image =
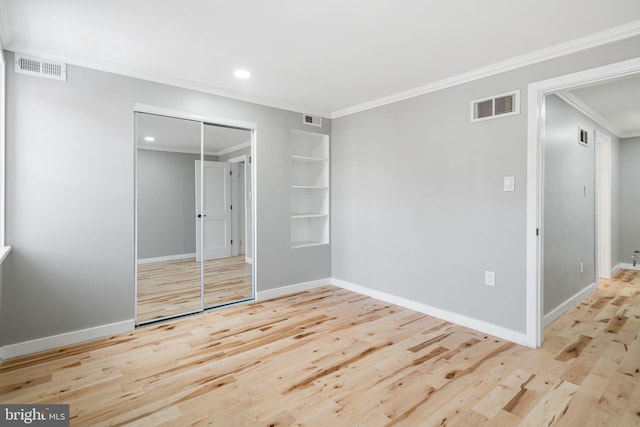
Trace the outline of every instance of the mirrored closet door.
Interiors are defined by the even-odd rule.
[[[251,131],[178,118],[136,112],[136,224],[137,307],[136,324],[143,324],[247,300],[253,299],[251,243]]]

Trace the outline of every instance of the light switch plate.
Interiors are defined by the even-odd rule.
[[[485,285],[490,286],[495,286],[495,272],[491,271],[485,271]]]
[[[515,191],[515,177],[513,176],[505,176],[504,179],[504,191],[507,192],[511,192]]]

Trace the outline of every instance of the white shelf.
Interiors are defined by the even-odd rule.
[[[329,144],[329,136],[324,134],[299,130],[290,130],[290,164],[289,173],[290,199],[290,240],[291,248],[297,248],[324,245],[329,243],[330,201],[330,190],[329,163],[330,159]]]
[[[319,218],[328,217],[328,214],[322,213],[297,213],[295,214],[291,214],[291,218],[293,219],[314,218]]]
[[[291,161],[293,162],[304,163],[323,162],[327,162],[328,158],[315,157],[303,156],[295,155],[291,155]]]

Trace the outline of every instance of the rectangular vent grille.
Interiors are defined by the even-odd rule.
[[[25,74],[59,80],[66,81],[66,64],[58,62],[40,59],[23,55],[16,55],[15,64],[15,72],[18,73]]]
[[[322,127],[322,117],[318,116],[314,116],[309,114],[303,114],[303,122],[304,124],[318,127]]]
[[[589,142],[588,133],[588,131],[578,127],[578,141],[581,145],[588,146]]]
[[[477,100],[471,102],[471,122],[480,121],[495,118],[519,114],[520,110],[519,100],[520,92],[516,91],[506,94],[498,95],[488,98]]]

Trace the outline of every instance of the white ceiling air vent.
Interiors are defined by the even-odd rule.
[[[52,61],[16,54],[15,63],[15,72],[18,73],[25,74],[59,80],[66,81],[66,64],[58,62]]]
[[[318,127],[322,127],[322,117],[318,116],[314,116],[309,114],[303,114],[303,123],[309,125]]]
[[[515,91],[510,93],[497,95],[489,98],[485,98],[471,102],[471,122],[481,121],[490,119],[515,115],[520,113],[520,91]]]

